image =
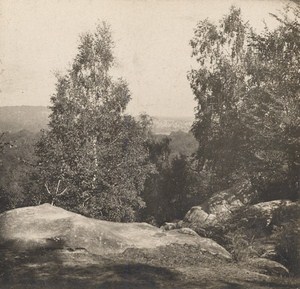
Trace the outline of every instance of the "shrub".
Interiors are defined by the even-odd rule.
[[[252,257],[257,256],[258,256],[258,253],[255,247],[254,243],[255,239],[253,235],[251,239],[242,231],[244,230],[238,230],[234,232],[231,232],[226,235],[227,243],[226,249],[232,254],[233,258],[237,261],[244,261]]]
[[[277,227],[275,235],[276,246],[277,260],[288,268],[293,275],[300,276],[300,217],[299,206],[296,206],[288,208],[279,208],[274,215],[274,222],[276,222]],[[280,224],[280,220],[284,222]]]

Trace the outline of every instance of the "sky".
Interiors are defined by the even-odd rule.
[[[271,28],[276,26],[276,22],[268,13],[277,13],[287,4],[289,0],[205,0],[87,0],[0,0],[0,106],[25,105],[41,105],[46,106],[50,104],[50,97],[55,91],[55,71],[65,72],[72,62],[79,42],[79,34],[94,30],[96,24],[100,21],[105,21],[111,25],[115,47],[116,66],[114,70],[114,75],[124,78],[128,83],[132,95],[132,99],[128,107],[128,112],[134,115],[145,112],[152,116],[181,117],[192,117],[194,113],[194,108],[196,104],[187,79],[187,73],[193,65],[189,41],[193,36],[193,30],[198,22],[206,18],[216,22],[229,11],[230,6],[234,5],[241,8],[245,20],[249,20],[250,24],[258,30],[263,28],[263,19]]]

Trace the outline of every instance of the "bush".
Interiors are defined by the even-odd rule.
[[[234,212],[229,220],[227,220],[224,229],[225,234],[232,233],[238,231],[243,233],[249,239],[253,238],[253,237],[257,238],[266,236],[271,233],[271,229],[268,225],[268,219],[262,211],[254,207],[250,206],[249,207],[245,206],[238,209]]]
[[[271,228],[272,227],[268,226],[267,219],[263,212],[255,207],[250,206],[246,206],[238,209],[234,211],[230,218],[217,230],[214,228],[213,232],[214,232],[213,236],[208,236],[212,238],[228,250],[233,256],[236,261],[244,261],[252,257],[256,257],[261,255],[261,250],[258,239],[268,237],[270,234]]]
[[[238,231],[228,233],[225,237],[227,242],[226,249],[232,254],[233,258],[237,261],[244,261],[252,257],[254,257],[258,256],[258,252],[255,248],[255,244],[254,243],[255,239],[253,235],[251,239],[244,232],[244,230],[236,230]]]
[[[300,217],[299,206],[295,206],[292,208],[279,208],[274,216],[274,220],[278,225],[275,236],[276,245],[277,261],[281,263],[287,267],[293,275],[300,276]],[[286,221],[279,225],[279,220]]]
[[[292,222],[288,226],[284,227],[279,235],[279,241],[276,247],[276,252],[278,257],[278,261],[287,267],[293,275],[300,276],[300,231],[299,224],[297,228],[297,223]]]

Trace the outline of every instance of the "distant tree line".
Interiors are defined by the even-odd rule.
[[[197,64],[187,75],[197,103],[192,133],[175,132],[168,136],[155,136],[151,129],[151,119],[145,114],[136,119],[125,112],[131,97],[127,83],[122,79],[114,79],[109,72],[114,64],[113,43],[109,26],[104,23],[98,25],[94,33],[88,33],[81,36],[77,54],[66,74],[57,76],[56,90],[51,99],[49,129],[37,134],[22,131],[14,134],[5,133],[0,141],[0,211],[48,202],[85,215],[102,219],[118,221],[146,221],[159,225],[166,221],[182,218],[189,208],[206,200],[215,192],[229,187],[240,178],[248,178],[260,194],[260,200],[270,200],[278,198],[298,199],[299,195],[299,175],[300,161],[299,154],[300,38],[299,8],[286,9],[281,16],[273,15],[278,21],[278,27],[271,31],[266,27],[259,35],[242,19],[240,10],[233,7],[216,25],[205,19],[197,24],[191,43],[192,54]]]

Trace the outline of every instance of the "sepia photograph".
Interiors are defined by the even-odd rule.
[[[300,289],[300,0],[0,0],[0,289],[11,289]]]

